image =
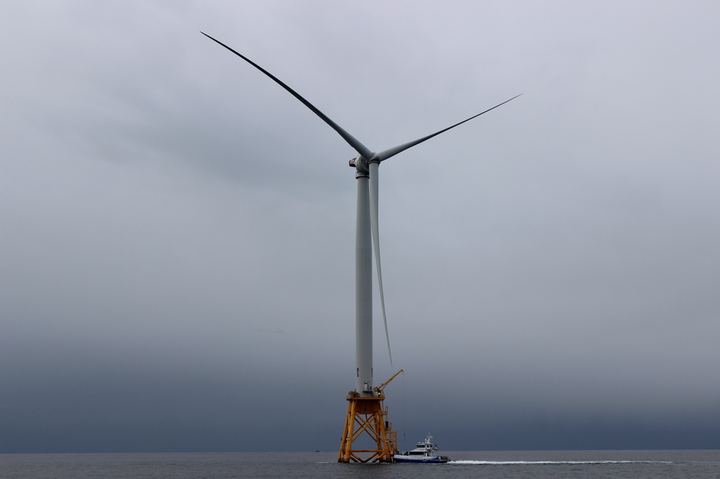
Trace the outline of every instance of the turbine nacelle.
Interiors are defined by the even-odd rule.
[[[370,172],[370,168],[369,167],[370,163],[380,163],[380,159],[376,153],[373,153],[369,160],[362,155],[349,160],[349,166],[357,169],[357,176],[368,176]]]

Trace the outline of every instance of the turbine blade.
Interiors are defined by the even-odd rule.
[[[376,268],[378,279],[379,292],[387,343],[390,362],[392,367],[392,358],[389,337],[384,299],[379,241],[378,203],[379,191],[378,172],[379,162],[373,162],[369,164],[370,202],[370,210],[372,238],[376,264]]]
[[[380,152],[377,156],[381,162],[403,151],[419,144],[436,136],[460,125],[486,113],[503,105],[518,97],[523,94],[519,94],[505,101],[471,117],[446,128],[424,137]]]
[[[308,101],[276,77],[246,57],[235,50],[203,32],[199,32],[238,56],[273,80],[291,94],[312,111],[332,128],[354,149],[367,160],[372,156],[372,152],[359,141],[323,113]]]

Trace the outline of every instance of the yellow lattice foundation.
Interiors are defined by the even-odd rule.
[[[382,405],[385,398],[383,392],[373,397],[362,397],[352,390],[347,396],[348,408],[341,444],[338,461],[346,463],[353,462],[392,462],[393,453],[397,450],[397,433],[393,431],[387,418],[388,410]],[[364,434],[367,434],[375,445],[376,449],[353,449],[353,443]]]

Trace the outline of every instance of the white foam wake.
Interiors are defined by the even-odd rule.
[[[671,464],[671,461],[653,461],[631,460],[599,460],[577,461],[491,461],[469,460],[457,460],[455,461],[450,461],[446,464],[463,465],[557,465],[600,464],[647,464],[651,463],[666,464]]]

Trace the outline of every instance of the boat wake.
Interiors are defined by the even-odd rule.
[[[567,465],[620,464],[672,464],[672,461],[653,461],[631,460],[599,460],[577,461],[492,461],[470,460],[457,460],[453,461],[450,461],[446,464],[455,465]]]

